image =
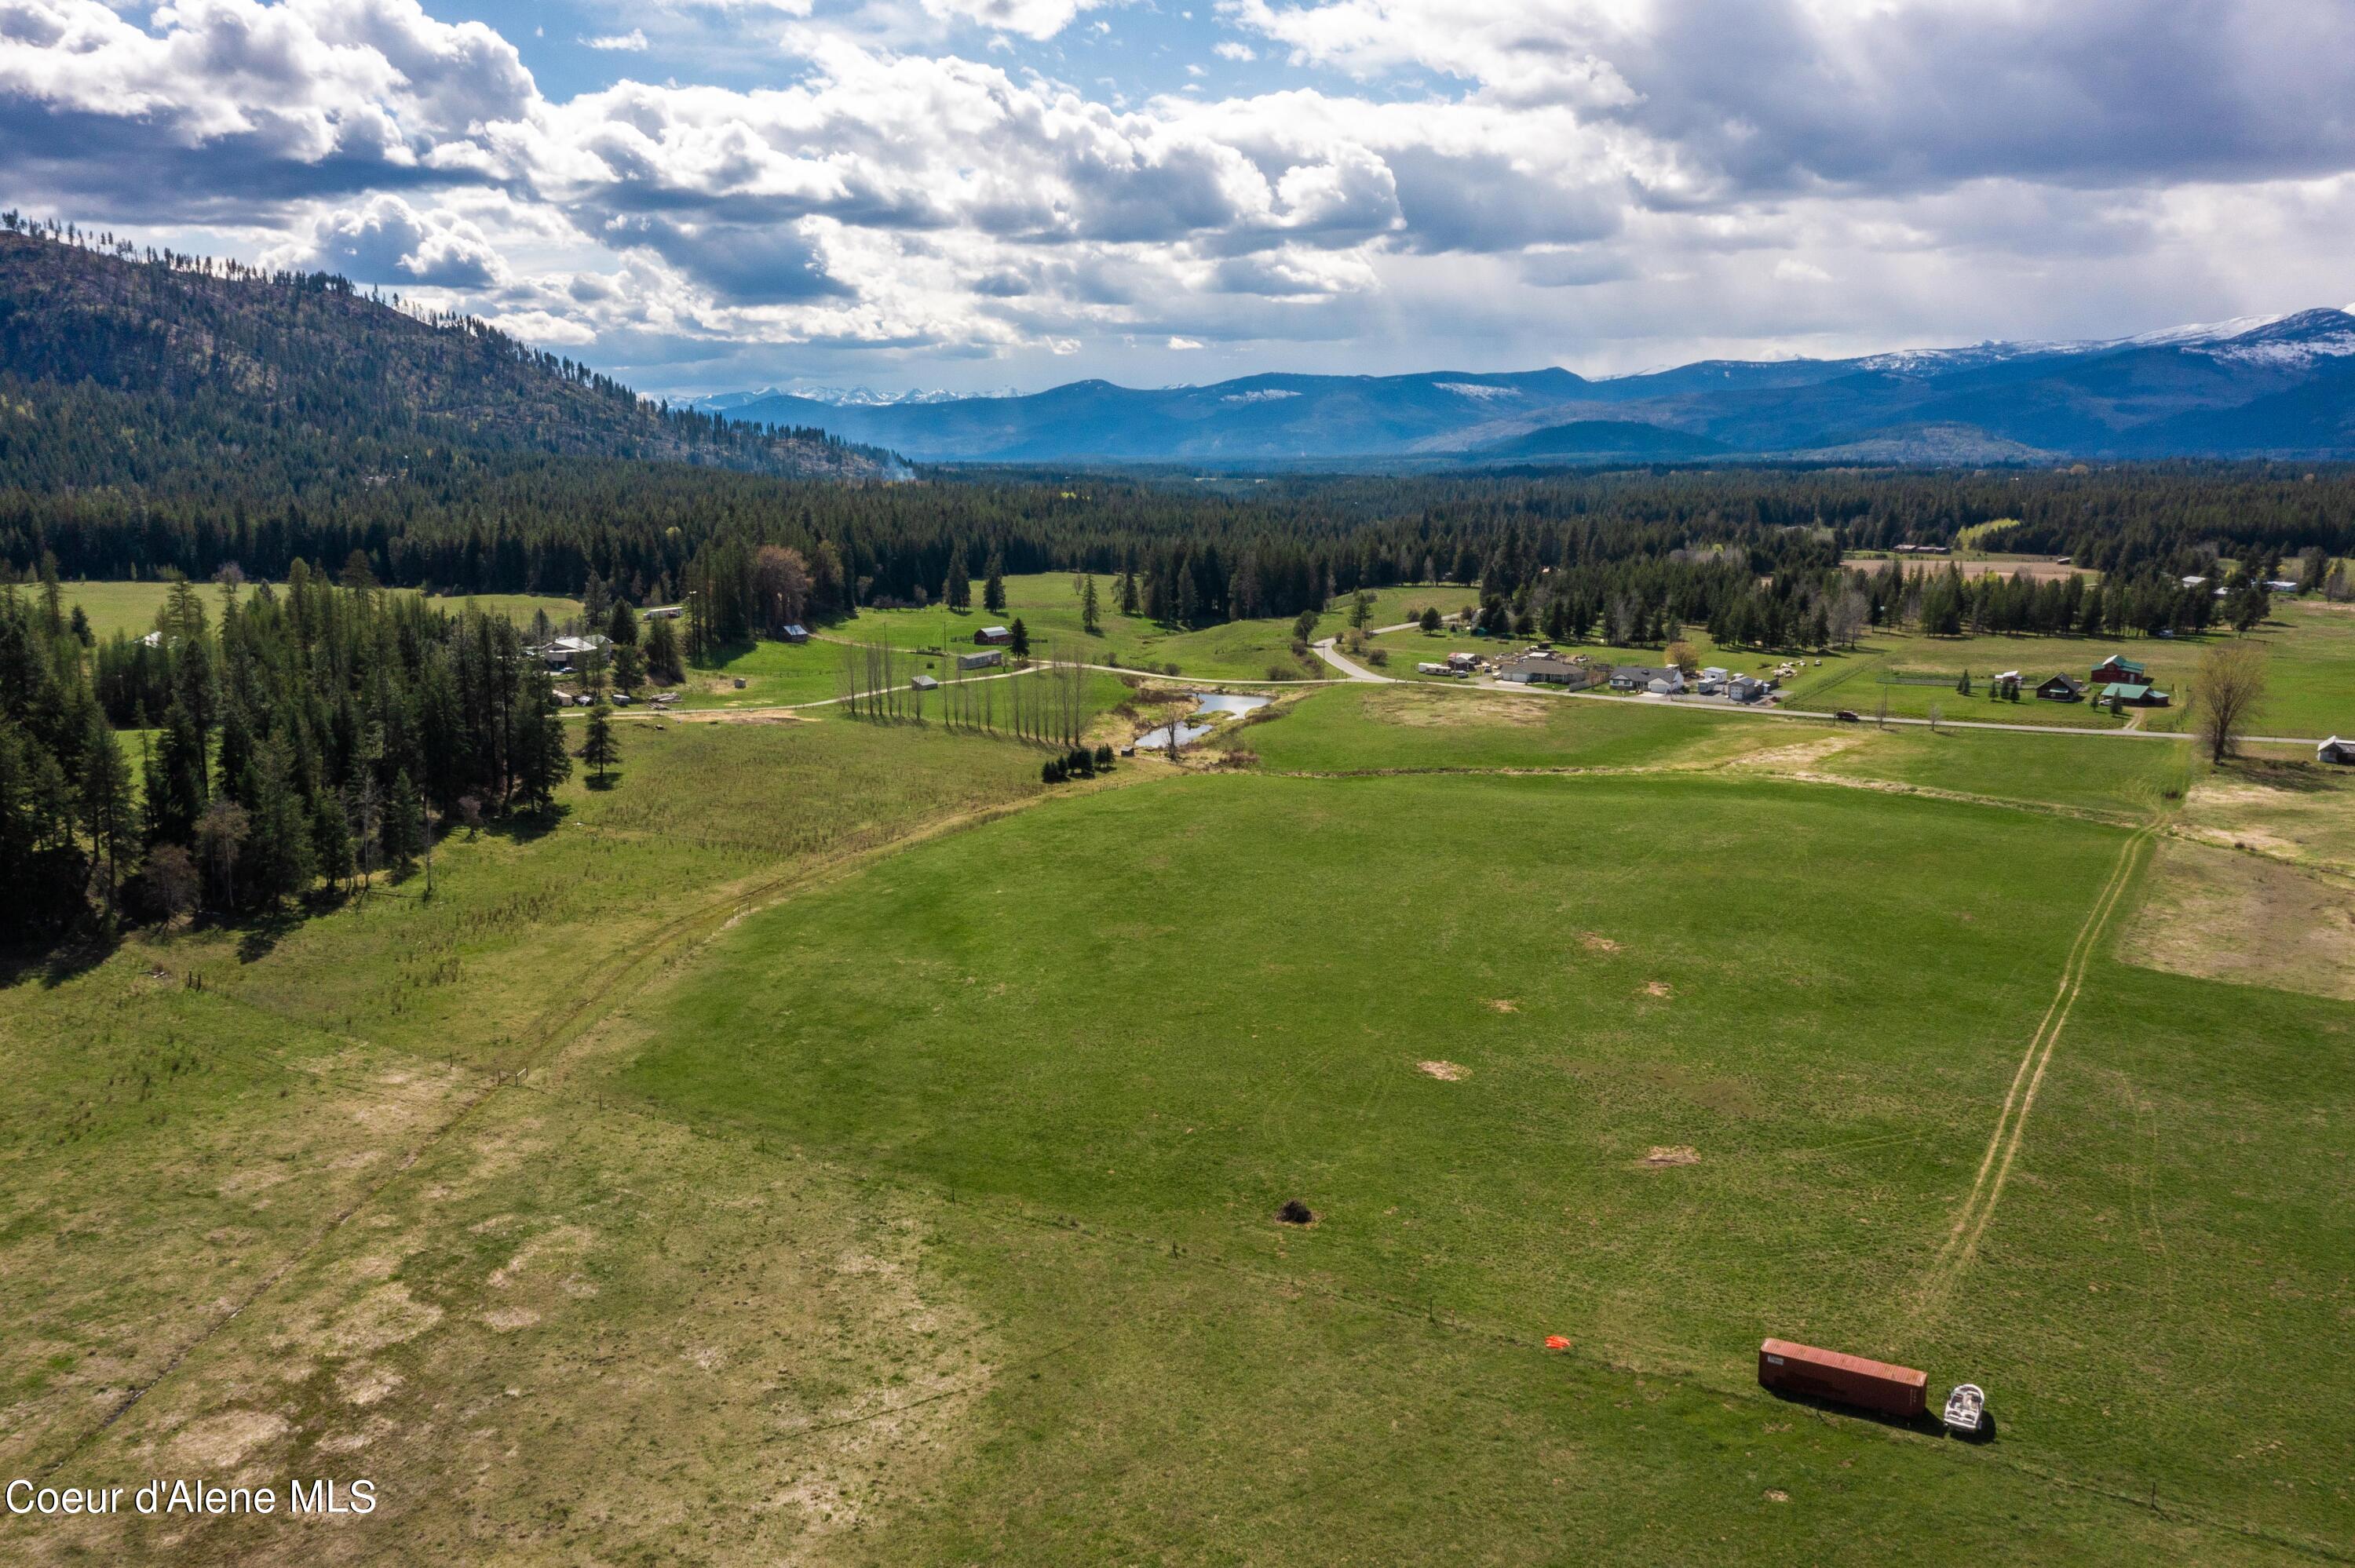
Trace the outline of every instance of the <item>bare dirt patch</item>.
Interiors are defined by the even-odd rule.
[[[1859,741],[1848,736],[1836,735],[1742,753],[1729,759],[1729,765],[1780,771],[1796,771],[1812,768],[1836,755],[1854,747]]]
[[[1673,996],[1673,990],[1669,983],[1662,980],[1656,980],[1647,982],[1643,988],[1644,993],[1652,997],[1664,999]]]
[[[285,1433],[288,1424],[282,1416],[272,1413],[248,1410],[227,1410],[190,1423],[171,1440],[173,1457],[200,1470],[234,1471],[249,1453]]]
[[[1489,1010],[1500,1013],[1518,1013],[1518,1006],[1516,1001],[1502,998],[1487,1000],[1485,1004]]]
[[[2118,945],[2122,961],[2158,970],[2355,1001],[2355,893],[2343,883],[2252,854],[2169,841],[2160,845],[2143,906]]]
[[[1419,1062],[1416,1065],[1419,1072],[1434,1078],[1450,1082],[1461,1081],[1469,1075],[1468,1068],[1452,1062],[1442,1060],[1429,1060]]]
[[[1365,700],[1365,715],[1375,721],[1415,727],[1512,726],[1540,727],[1548,721],[1548,699],[1524,694],[1518,700],[1482,700],[1444,691],[1425,691],[1401,684],[1369,693]]]
[[[682,722],[744,726],[781,726],[810,724],[819,722],[814,715],[777,710],[685,710],[666,715]]]
[[[1590,931],[1581,934],[1580,944],[1588,951],[1602,953],[1614,953],[1621,950],[1621,943],[1597,933]]]
[[[1700,1162],[1700,1156],[1693,1146],[1678,1145],[1674,1146],[1653,1146],[1645,1157],[1636,1162],[1639,1168],[1654,1170],[1692,1165]]]

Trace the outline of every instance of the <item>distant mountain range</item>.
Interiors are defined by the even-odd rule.
[[[837,408],[880,408],[955,401],[973,397],[1018,397],[1019,393],[1013,387],[981,394],[963,394],[942,390],[911,389],[895,392],[880,391],[863,386],[846,387],[817,386],[799,386],[789,389],[771,387],[755,392],[727,392],[687,400],[687,406],[709,413],[730,414],[751,405],[776,398],[798,398]]]
[[[1444,372],[1389,376],[1263,375],[1204,387],[1139,390],[1092,379],[1028,395],[961,396],[805,390],[733,395],[698,405],[738,421],[816,429],[922,461],[1017,461],[1100,460],[1227,464],[1328,459],[1406,459],[1434,462],[1682,461],[1752,458],[1974,464],[2063,458],[2255,457],[2355,458],[2355,314],[2320,309],[2098,342],[1995,344],[1831,360],[1706,361],[1644,375],[1590,380],[1561,368],[1502,375]]]

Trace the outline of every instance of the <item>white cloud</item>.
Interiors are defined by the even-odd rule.
[[[609,52],[645,52],[648,48],[648,39],[642,29],[634,28],[625,34],[581,37],[578,40],[590,49]]]
[[[664,78],[551,100],[492,27],[435,20],[413,0],[169,0],[141,24],[98,0],[0,0],[0,172],[16,201],[121,228],[234,234],[278,265],[328,268],[497,315],[537,342],[626,346],[652,367],[763,344],[851,356],[1172,354],[1193,343],[1339,366],[1561,357],[1604,368],[1715,352],[1866,348],[2000,335],[2079,336],[2340,299],[2355,207],[2355,32],[2326,0],[2095,0],[2061,8],[1919,0],[1226,0],[1209,53],[1238,64],[1281,54],[1294,72],[1284,91],[1125,100],[1021,69],[1109,0],[871,0],[848,19],[808,20],[808,0],[676,0],[673,16],[740,30],[783,62],[758,90],[711,86],[634,30],[581,41],[654,58]]]
[[[312,219],[307,236],[266,254],[264,262],[274,267],[339,271],[361,282],[425,285],[457,290],[485,290],[506,283],[509,276],[506,262],[475,222],[442,208],[420,211],[397,196],[378,196],[358,207],[331,210]]]
[[[1166,342],[1166,348],[1174,351],[1187,351],[1202,349],[1204,345],[1201,341],[1179,335],[1170,335]]]
[[[1082,11],[1092,8],[1107,0],[922,0],[923,10],[938,19],[955,21],[1039,40],[1052,37],[1069,26]]]

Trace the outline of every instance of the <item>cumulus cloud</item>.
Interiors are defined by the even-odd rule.
[[[1082,11],[1093,8],[1105,0],[922,0],[923,9],[932,16],[1038,39],[1050,38],[1069,26]]]
[[[504,284],[509,276],[505,261],[475,223],[443,209],[418,210],[400,196],[383,195],[356,208],[332,210],[312,219],[306,238],[270,252],[264,259],[272,266],[337,271],[363,282],[409,283],[458,290],[486,290]]]
[[[1290,49],[1293,58],[1369,78],[1408,70],[1443,72],[1494,103],[1565,105],[1654,139],[1686,165],[1678,190],[1790,192],[1825,182],[1879,189],[1923,189],[1963,179],[2011,175],[2083,184],[2147,177],[2264,178],[2342,169],[2355,154],[2355,33],[2341,0],[2075,0],[2067,5],[1989,5],[1950,0],[1220,0],[1225,18]]]
[[[781,61],[757,90],[712,85],[639,29],[579,39],[658,77],[551,99],[496,29],[434,18],[417,0],[168,0],[142,20],[99,0],[0,0],[0,171],[16,198],[119,228],[218,225],[273,261],[444,294],[540,342],[625,349],[638,365],[698,363],[757,344],[838,355],[1066,355],[1114,342],[1167,354],[1208,341],[1288,355],[1465,356],[1420,344],[1489,344],[1508,359],[1656,360],[1686,351],[1880,345],[2005,333],[2062,336],[2339,299],[2343,235],[2355,226],[2355,37],[2339,0],[2077,0],[2065,7],[1963,0],[1222,0],[1194,47],[1203,59],[1287,61],[1285,90],[1220,94],[1215,73],[1140,103],[1043,74],[1101,0],[919,0],[813,21],[808,0],[673,0],[675,16],[739,28]]]

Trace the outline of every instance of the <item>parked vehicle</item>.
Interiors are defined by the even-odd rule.
[[[1837,722],[1847,723],[1860,723],[1860,715],[1855,711],[1843,709],[1837,712],[1834,716]]]
[[[1961,1436],[1977,1436],[1981,1432],[1985,1419],[1985,1393],[1977,1384],[1963,1383],[1955,1386],[1951,1392],[1945,1406],[1942,1420],[1946,1429]]]

